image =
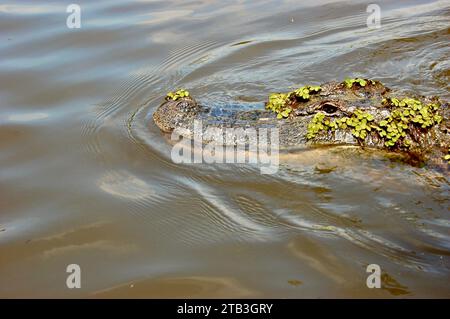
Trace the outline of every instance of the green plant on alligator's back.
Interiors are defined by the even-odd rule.
[[[290,97],[295,96],[293,97],[298,98],[306,101],[310,99],[310,95],[316,93],[318,93],[321,89],[321,87],[319,86],[304,86],[297,89],[292,92],[288,93],[289,98]]]
[[[280,93],[274,93],[269,96],[269,100],[267,104],[266,103],[266,108],[273,111],[273,112],[277,113],[277,118],[279,118],[288,117],[292,110],[291,108],[286,105],[289,103],[288,94]]]
[[[371,131],[375,131],[386,147],[400,147],[409,148],[411,144],[409,137],[410,129],[426,130],[440,123],[443,118],[438,112],[440,105],[437,103],[424,104],[420,101],[415,99],[409,98],[400,99],[396,98],[387,98],[382,101],[383,106],[391,109],[390,115],[376,123],[373,115],[369,113],[365,113],[358,109],[349,117],[343,117],[335,120],[331,120],[323,113],[317,113],[308,126],[307,139],[313,139],[320,131],[334,131],[338,128],[343,129],[351,129],[352,135],[363,142]],[[446,156],[446,160],[450,160],[450,156]]]
[[[175,92],[170,92],[167,94],[165,99],[167,100],[171,100],[175,101],[181,98],[188,97],[189,97],[190,93],[186,90],[184,89],[180,89]]]
[[[314,138],[320,131],[327,130],[334,131],[339,128],[344,130],[347,129],[351,129],[352,135],[359,139],[365,139],[373,127],[372,123],[374,120],[373,114],[362,112],[361,110],[357,110],[349,117],[343,117],[338,119],[332,120],[323,113],[322,112],[316,113],[312,120],[308,126],[307,133],[307,138],[310,139]]]
[[[391,115],[383,120],[379,124],[380,128],[379,132],[381,136],[386,138],[385,145],[389,147],[392,147],[398,144],[398,142],[403,140],[406,147],[410,146],[410,142],[408,139],[404,139],[410,129],[414,127],[422,129],[427,129],[441,122],[443,117],[437,113],[440,106],[438,103],[423,104],[421,101],[410,98],[406,98],[401,100],[396,98],[387,98],[382,101],[384,106],[395,108],[391,111]]]
[[[359,87],[364,87],[368,84],[375,84],[375,81],[371,80],[364,79],[360,78],[356,78],[350,79],[352,78],[346,78],[343,83],[346,87],[350,89],[350,88],[354,87],[355,84],[361,86]]]
[[[318,93],[322,88],[319,86],[303,86],[293,91],[286,93],[273,93],[269,95],[268,101],[266,105],[266,109],[268,109],[276,113],[277,113],[277,118],[280,119],[289,117],[293,109],[293,105],[296,102],[304,102],[309,100],[312,94]]]
[[[448,150],[448,155],[447,153],[444,157],[444,160],[448,161],[449,165],[450,163],[450,147]]]

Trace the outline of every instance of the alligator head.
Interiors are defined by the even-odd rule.
[[[191,96],[187,96],[182,98],[176,99],[166,98],[166,101],[160,105],[153,115],[153,119],[156,124],[163,132],[170,133],[175,129],[189,122],[189,120],[196,117],[200,109],[200,107],[195,100]]]

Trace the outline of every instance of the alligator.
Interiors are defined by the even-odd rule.
[[[249,110],[241,109],[218,115],[213,112],[213,108],[199,103],[184,89],[169,93],[163,102],[153,114],[153,120],[161,131],[169,133],[175,130],[182,136],[193,138],[193,122],[201,119],[203,130],[209,127],[226,128],[277,128],[279,132],[279,145],[281,150],[322,145],[354,145],[391,151],[405,154],[411,164],[442,167],[448,171],[450,160],[450,142],[449,103],[435,96],[408,95],[392,90],[377,80],[357,78],[338,82],[330,82],[317,86],[304,86],[290,92],[270,94],[264,108]]]

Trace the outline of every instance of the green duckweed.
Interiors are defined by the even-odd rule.
[[[169,92],[166,96],[166,100],[171,100],[175,101],[181,98],[188,97],[189,97],[190,93],[186,90],[184,89],[180,89],[175,92]]]
[[[354,137],[363,141],[373,130],[383,142],[386,147],[400,147],[409,148],[413,142],[409,138],[410,129],[415,128],[425,130],[440,123],[443,118],[438,112],[440,105],[436,103],[425,104],[418,100],[410,98],[399,99],[397,98],[387,98],[382,101],[383,106],[391,109],[390,115],[383,119],[377,122],[372,114],[364,112],[358,109],[350,116],[343,117],[335,120],[331,120],[323,113],[317,113],[308,126],[307,139],[313,139],[320,131],[334,131],[338,128],[344,130],[349,129]],[[450,161],[450,153],[445,159]]]
[[[276,113],[277,113],[277,119],[288,118],[292,111],[292,104],[297,101],[304,102],[310,99],[312,94],[316,94],[321,90],[321,86],[303,86],[293,91],[286,93],[273,93],[269,95],[268,101],[266,105],[266,109],[268,109]]]
[[[366,86],[369,80],[364,79],[360,78],[356,78],[350,79],[352,78],[346,78],[343,83],[347,88],[351,88],[356,84],[362,87]]]
[[[440,123],[443,118],[437,112],[440,106],[438,103],[423,104],[421,101],[415,99],[409,98],[400,99],[396,98],[387,98],[382,101],[382,105],[393,108],[390,116],[379,122],[379,134],[386,139],[385,146],[391,147],[401,145],[400,141],[403,142],[403,146],[410,147],[411,141],[405,137],[407,137],[409,132],[412,127],[427,129]]]
[[[310,139],[314,138],[319,132],[324,131],[334,131],[339,128],[343,130],[350,129],[353,136],[359,139],[365,139],[373,127],[372,124],[374,118],[372,114],[363,112],[361,110],[357,110],[349,117],[343,117],[338,119],[332,120],[323,113],[322,112],[316,113],[312,120],[308,126],[307,138]]]

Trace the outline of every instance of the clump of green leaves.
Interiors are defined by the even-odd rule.
[[[394,111],[391,116],[383,120],[379,123],[378,131],[379,135],[385,139],[385,146],[392,147],[396,145],[398,141],[407,136],[407,132],[409,128],[409,120],[403,117],[403,120],[401,112]],[[410,141],[408,140],[404,142],[404,146],[410,146]]]
[[[289,94],[279,93],[274,93],[269,95],[269,100],[267,104],[266,103],[266,108],[273,111],[273,112],[277,113],[277,118],[282,119],[280,118],[288,117],[292,109],[287,106],[289,102],[288,95]]]
[[[392,109],[391,114],[387,117],[379,122],[376,128],[380,137],[384,139],[385,146],[390,147],[410,147],[412,142],[409,138],[409,132],[414,127],[422,129],[427,129],[441,122],[443,117],[438,112],[440,105],[437,103],[424,104],[420,101],[416,99],[410,98],[398,99],[400,98],[385,98],[382,102],[383,106],[388,107]]]
[[[351,128],[351,132],[353,136],[359,139],[363,139],[364,140],[372,129],[372,123],[374,120],[374,116],[371,114],[358,109],[349,117],[344,117],[338,120],[337,121],[338,127],[344,129],[348,127]]]
[[[321,112],[315,114],[312,120],[308,125],[307,132],[307,138],[310,139],[314,138],[320,131],[325,130],[325,126],[323,125],[323,121],[325,117],[325,114]]]
[[[401,99],[393,98],[387,98],[382,101],[383,105],[391,108],[390,115],[378,122],[377,122],[372,114],[364,112],[358,109],[351,115],[332,120],[322,113],[317,113],[308,126],[307,139],[313,139],[320,131],[334,131],[338,128],[344,130],[349,129],[354,137],[360,140],[364,140],[373,130],[380,137],[386,147],[402,147],[409,148],[412,142],[409,138],[410,130],[415,127],[422,130],[427,129],[440,123],[443,118],[438,112],[440,105],[437,103],[424,104],[418,100],[410,98]],[[450,161],[450,154],[445,156],[445,159]]]
[[[171,100],[175,101],[181,98],[188,97],[189,97],[190,93],[186,90],[184,89],[180,89],[175,92],[170,92],[167,94],[165,99],[169,101],[170,100]]]
[[[386,137],[385,145],[389,147],[402,145],[398,143],[399,140],[403,142],[403,146],[409,147],[411,143],[410,139],[405,139],[410,128],[414,126],[423,129],[427,129],[441,122],[443,117],[437,112],[440,106],[438,103],[423,104],[420,100],[409,98],[402,99],[392,98],[387,98],[382,100],[383,106],[392,107],[396,107],[391,111],[391,115],[380,122],[379,125],[381,129],[379,130],[380,136]]]
[[[447,153],[444,157],[444,161],[445,159],[450,165],[450,147],[448,150],[448,155]]]
[[[298,100],[303,101],[308,101],[312,95],[322,90],[320,86],[303,86],[293,91],[286,93],[273,93],[269,95],[268,103],[266,104],[266,108],[273,111],[273,112],[277,113],[277,118],[280,119],[289,117],[293,109],[293,106]]]
[[[312,120],[308,126],[307,138],[310,139],[314,138],[319,132],[324,131],[334,131],[339,128],[343,130],[350,129],[353,136],[359,139],[365,139],[369,132],[373,129],[372,122],[374,121],[374,117],[372,114],[364,112],[360,110],[356,110],[350,117],[344,117],[334,120],[331,119],[324,114],[320,112],[315,115]]]
[[[367,84],[372,83],[370,84],[374,84],[376,83],[372,80],[369,80],[360,78],[356,78],[350,79],[352,78],[346,78],[343,83],[348,89],[352,88],[355,84],[360,86],[361,87],[365,87]]]
[[[288,95],[291,99],[293,97],[305,100],[309,100],[310,99],[310,95],[318,92],[322,89],[321,88],[320,86],[303,86],[289,93]]]

